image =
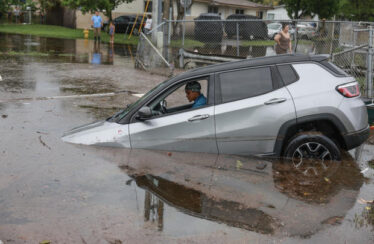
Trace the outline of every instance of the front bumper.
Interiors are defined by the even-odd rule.
[[[345,149],[349,150],[359,146],[363,143],[369,138],[370,131],[369,124],[365,129],[351,133],[343,135],[344,140],[347,148]]]

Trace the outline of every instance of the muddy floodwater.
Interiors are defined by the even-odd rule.
[[[92,63],[93,43],[87,42],[87,49],[77,47],[78,41],[58,40],[55,45],[52,39],[0,34],[0,136],[0,240],[4,243],[38,243],[42,242],[59,243],[374,243],[374,174],[373,163],[374,155],[373,136],[365,145],[344,154],[342,162],[330,163],[326,169],[321,170],[319,162],[311,162],[307,168],[295,169],[290,162],[262,158],[198,153],[188,153],[82,146],[62,142],[61,135],[73,127],[104,119],[138,99],[143,94],[167,77],[151,74],[133,69],[133,57],[126,46],[116,46],[124,52],[115,51],[112,62],[107,62],[109,53],[103,53],[101,64]],[[111,48],[103,43],[101,51]]]

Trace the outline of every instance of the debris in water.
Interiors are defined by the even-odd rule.
[[[45,240],[43,241],[41,241],[40,244],[50,244],[51,242],[52,241]]]
[[[50,150],[52,149],[42,140],[41,136],[39,136],[39,140],[42,145],[46,147]]]
[[[7,118],[8,116],[9,115],[4,115],[6,114],[2,115],[2,118]]]
[[[260,170],[262,170],[266,168],[267,166],[268,165],[264,162],[261,162],[257,164],[256,168]]]
[[[241,161],[239,160],[237,160],[236,169],[239,170],[243,165]]]
[[[363,170],[360,172],[363,174],[369,170],[369,168],[367,168]]]
[[[374,200],[368,201],[362,198],[358,199],[357,202],[359,202],[361,204],[373,204],[374,202]]]
[[[326,219],[326,220],[321,223],[323,224],[327,224],[334,225],[341,224],[343,219],[343,217],[339,216],[334,216],[336,217],[332,217],[328,219]]]

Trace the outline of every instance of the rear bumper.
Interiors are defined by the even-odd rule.
[[[365,129],[355,132],[344,135],[343,136],[345,143],[347,148],[345,149],[349,150],[359,146],[363,143],[369,138],[370,131],[369,124]]]

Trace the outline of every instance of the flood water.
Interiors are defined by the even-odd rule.
[[[144,93],[167,78],[133,69],[131,55],[115,53],[112,65],[104,62],[100,65],[92,64],[89,58],[80,58],[81,53],[89,56],[93,49],[91,42],[86,49],[76,45],[80,41],[64,40],[43,39],[33,37],[28,41],[16,35],[5,37],[15,41],[4,41],[5,35],[0,35],[0,74],[3,79],[0,84],[0,240],[5,243],[39,243],[43,241],[54,243],[303,243],[374,243],[374,235],[374,171],[371,161],[374,157],[374,147],[370,141],[362,146],[345,154],[341,163],[330,163],[326,170],[307,175],[303,169],[296,170],[291,163],[272,159],[198,153],[188,153],[81,146],[64,143],[60,139],[64,132],[74,127],[105,118],[139,98],[133,94]],[[98,97],[85,97],[81,95],[102,93],[124,91],[115,95]],[[27,56],[28,48],[30,52],[54,54],[46,56]],[[318,161],[308,166],[318,169]],[[120,50],[125,50],[127,46],[116,46]],[[57,54],[75,54],[70,56]]]
[[[133,68],[136,54],[136,45],[117,45],[119,44],[110,45],[106,43],[102,43],[99,45],[95,45],[94,41],[79,39],[75,40],[67,39],[49,38],[26,35],[17,35],[0,33],[0,54],[4,55],[21,56],[28,56],[34,59],[52,62],[86,63],[96,64],[119,65],[125,65]]]

